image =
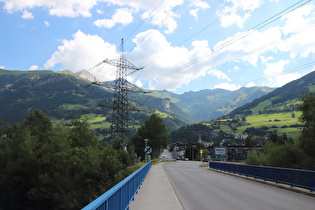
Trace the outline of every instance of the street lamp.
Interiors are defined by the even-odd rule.
[[[148,139],[144,139],[145,144],[145,148],[147,148],[147,145]],[[145,151],[145,161],[147,164],[147,155]]]

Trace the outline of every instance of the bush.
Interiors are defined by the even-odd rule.
[[[262,151],[257,151],[249,152],[245,161],[246,164],[253,165],[259,165],[276,167],[293,168],[302,168],[301,162],[303,161],[304,157],[303,151],[297,146],[299,145],[288,143],[279,145],[274,143],[270,142],[263,146],[263,147]]]

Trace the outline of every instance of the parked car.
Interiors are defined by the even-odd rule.
[[[209,162],[208,158],[203,158],[203,160],[201,161],[205,162]]]

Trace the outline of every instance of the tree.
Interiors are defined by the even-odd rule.
[[[149,118],[145,120],[143,124],[132,137],[131,140],[132,144],[134,145],[135,151],[143,160],[145,155],[144,153],[144,149],[145,145],[144,139],[149,139],[148,144],[152,149],[153,151],[151,155],[155,158],[159,156],[160,152],[161,149],[166,148],[170,141],[170,136],[167,130],[165,123],[164,123],[162,118],[155,114],[152,114]]]
[[[42,112],[41,110],[37,109],[35,111],[31,113],[25,118],[23,123],[25,127],[29,129],[32,136],[36,136],[39,138],[44,138],[47,132],[52,130],[52,124],[49,117]]]
[[[6,128],[2,132],[7,136],[0,136],[0,209],[80,209],[112,187],[128,175],[127,165],[132,164],[132,154],[120,148],[116,149],[112,146],[104,146],[98,143],[95,135],[88,129],[89,125],[86,119],[79,118],[73,121],[73,127],[69,128],[58,126],[53,126],[49,118],[39,110],[29,114],[25,119],[22,124],[15,124]]]
[[[73,147],[86,147],[90,145],[94,145],[97,144],[97,138],[93,132],[89,129],[90,126],[86,118],[79,118],[72,120],[73,127],[70,130],[70,137],[72,141]]]
[[[300,105],[299,110],[303,111],[300,117],[300,121],[306,125],[303,127],[302,132],[299,138],[299,143],[301,148],[304,152],[307,157],[304,162],[305,162],[307,168],[311,169],[315,169],[315,138],[314,140],[315,132],[315,93],[307,93],[309,94],[304,94],[301,100],[303,101],[302,105]]]

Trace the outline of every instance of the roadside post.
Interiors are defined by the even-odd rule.
[[[201,162],[203,158],[203,152],[201,148],[200,150],[200,158]]]
[[[148,139],[144,139],[145,143],[145,149],[144,147],[145,157],[145,161],[147,164],[148,160],[148,155],[152,153],[152,148],[151,147],[147,145]]]

